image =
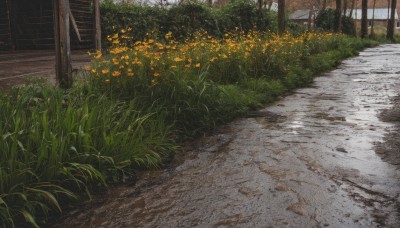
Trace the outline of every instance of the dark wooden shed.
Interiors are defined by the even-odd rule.
[[[101,45],[99,0],[0,0],[0,50],[31,50],[54,49],[56,52],[56,68],[57,80],[63,87],[68,87],[72,84],[71,73],[71,66],[70,49],[100,49]]]

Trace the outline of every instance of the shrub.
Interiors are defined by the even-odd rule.
[[[323,11],[319,12],[319,13],[316,19],[316,26],[323,29],[327,31],[333,31],[335,18],[335,14],[336,10],[334,9],[328,8]],[[355,36],[356,34],[354,20],[351,18],[347,16],[342,16],[342,22],[341,20],[342,26],[342,32],[345,34]]]
[[[128,30],[126,35],[130,37],[132,41],[140,41],[149,36],[156,38],[162,38],[162,34],[172,32],[174,38],[181,40],[192,37],[193,34],[199,31],[206,31],[208,34],[220,37],[225,33],[237,30],[246,32],[256,29],[260,31],[276,31],[277,23],[275,19],[276,13],[265,10],[257,10],[254,2],[250,0],[237,0],[232,1],[220,8],[211,8],[207,5],[194,2],[189,2],[184,4],[174,5],[170,8],[152,7],[144,5],[128,4],[115,4],[109,1],[102,2],[101,9],[103,38],[106,42],[106,35],[111,34],[122,29]]]

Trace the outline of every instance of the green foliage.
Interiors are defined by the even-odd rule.
[[[334,9],[328,8],[319,13],[316,19],[316,26],[327,31],[333,31],[334,27],[336,10]],[[355,36],[356,34],[354,20],[351,18],[347,16],[342,16],[342,22],[341,20],[342,26],[342,32],[345,34]]]
[[[129,172],[131,167],[155,167],[175,149],[175,145],[168,135],[169,128],[165,124],[163,116],[156,116],[152,113],[137,110],[135,102],[113,101],[104,96],[94,92],[90,93],[80,86],[65,92],[59,89],[38,85],[13,89],[8,96],[0,95],[0,105],[3,109],[0,113],[0,185],[0,225],[5,226],[14,226],[17,220],[25,218],[26,222],[36,226],[46,218],[50,211],[56,211],[61,212],[60,202],[69,201],[75,201],[82,192],[88,195],[109,183],[120,181],[124,172]]]
[[[144,5],[124,4],[117,4],[104,2],[101,6],[101,22],[103,39],[106,40],[106,36],[112,34],[121,29],[131,28],[132,30],[128,31],[128,35],[134,39],[132,40],[141,40],[145,37],[152,33],[156,30],[164,31],[166,30],[165,25],[167,24],[166,19],[168,16],[168,12],[166,9],[158,7],[152,7]]]
[[[316,26],[319,28],[321,28],[328,31],[333,31],[334,26],[335,14],[335,9],[328,8],[323,11],[319,12],[319,13],[316,19]]]
[[[102,32],[104,41],[107,35],[113,34],[122,29],[132,28],[127,34],[134,41],[142,40],[150,35],[162,36],[160,34],[172,33],[175,39],[184,39],[199,31],[205,31],[214,36],[221,36],[227,32],[236,30],[247,31],[255,29],[262,31],[276,31],[277,23],[275,19],[276,13],[265,10],[260,11],[256,9],[255,3],[250,0],[238,0],[232,1],[220,8],[210,8],[208,5],[195,2],[191,2],[183,4],[174,5],[170,8],[152,7],[146,5],[124,4],[117,4],[107,1],[102,3],[101,8]]]
[[[187,4],[175,5],[168,10],[162,29],[158,28],[163,35],[171,31],[175,38],[180,39],[184,39],[191,36],[197,32],[202,30],[214,35],[218,33],[215,20],[212,13],[212,9],[208,6],[203,4],[194,3]]]

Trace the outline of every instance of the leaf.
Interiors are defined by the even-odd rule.
[[[22,210],[20,211],[23,216],[24,216],[25,220],[35,227],[36,228],[40,228],[40,227],[36,222],[36,221],[32,215],[32,214],[25,210]]]
[[[38,189],[30,188],[25,188],[33,192],[35,192],[39,194],[45,198],[46,198],[48,202],[49,202],[59,210],[59,212],[62,212],[62,210],[57,200],[54,196],[54,195],[47,191],[42,190]]]

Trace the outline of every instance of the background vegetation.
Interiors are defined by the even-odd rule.
[[[136,41],[144,39],[148,33],[157,33],[161,35],[172,31],[173,38],[182,40],[192,36],[195,32],[204,31],[211,35],[221,37],[226,33],[235,30],[248,31],[252,30],[265,31],[269,30],[275,32],[277,31],[276,13],[271,11],[265,10],[261,11],[257,9],[254,1],[244,0],[234,0],[229,2],[220,8],[212,8],[208,5],[194,2],[189,4],[174,5],[169,8],[154,6],[127,4],[114,4],[110,1],[106,1],[101,5],[102,21],[102,29],[105,41],[106,35],[115,33],[115,27],[124,28],[130,27],[132,29],[127,35]]]

